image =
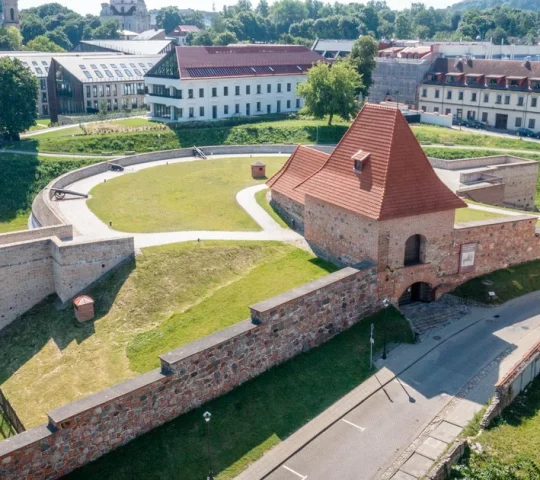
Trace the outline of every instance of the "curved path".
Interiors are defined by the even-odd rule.
[[[95,215],[88,207],[85,199],[70,199],[57,202],[60,211],[75,228],[82,239],[102,239],[123,236],[135,237],[135,248],[141,248],[180,242],[202,240],[243,240],[264,241],[271,240],[287,242],[297,242],[302,241],[302,237],[294,231],[283,228],[256,202],[255,195],[258,191],[265,189],[266,185],[258,185],[241,190],[236,197],[239,204],[261,227],[263,231],[185,231],[154,233],[129,233],[117,231],[110,227]],[[136,172],[144,169],[172,163],[195,161],[205,161],[194,157],[150,162],[126,168],[123,172],[114,172],[108,171],[73,183],[65,188],[88,194],[92,188],[105,181],[119,176]],[[232,155],[211,156],[209,159],[224,158],[230,158]],[[258,156],[256,155],[235,155],[239,156]]]

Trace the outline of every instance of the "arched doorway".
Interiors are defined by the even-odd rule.
[[[399,304],[400,306],[409,304],[417,302],[429,302],[433,301],[434,297],[434,293],[432,288],[430,284],[423,282],[418,282],[413,284],[405,290],[399,299]]]

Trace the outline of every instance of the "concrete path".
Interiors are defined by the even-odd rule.
[[[134,236],[136,248],[141,248],[188,241],[207,240],[269,241],[302,242],[302,237],[294,231],[283,228],[256,202],[255,194],[259,191],[268,187],[264,185],[257,185],[240,191],[236,197],[239,204],[261,227],[263,231],[186,231],[155,233],[130,233],[118,231],[110,227],[91,212],[86,203],[86,199],[78,198],[58,201],[57,205],[64,216],[75,228],[80,236],[79,239],[98,239],[126,236]],[[194,157],[171,160],[166,160],[146,163],[126,168],[123,172],[106,172],[78,181],[65,188],[84,193],[89,193],[92,188],[105,181],[124,175],[166,164],[199,161],[206,161]],[[208,157],[208,160],[219,158],[230,158],[230,155]],[[257,155],[244,155],[248,157]]]
[[[517,355],[540,337],[540,293],[536,292],[494,308],[473,308],[470,314],[435,333],[431,332],[420,344],[399,346],[390,353],[388,360],[377,362],[379,372],[265,455],[239,476],[238,480],[268,479],[273,480],[325,480],[329,479],[352,480],[366,480],[382,478],[411,479],[421,477],[432,464],[434,455],[442,449],[440,442],[450,442],[492,395],[495,382],[509,369],[512,362],[500,362],[515,350]]]

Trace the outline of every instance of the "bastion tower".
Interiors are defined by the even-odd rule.
[[[3,20],[3,26],[8,27],[12,26],[20,29],[19,13],[18,4],[18,0],[2,0]]]

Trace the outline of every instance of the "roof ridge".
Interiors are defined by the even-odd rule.
[[[286,172],[300,147],[300,145],[297,145],[293,152],[279,171],[266,182],[266,185],[270,187],[275,184],[278,179]]]

